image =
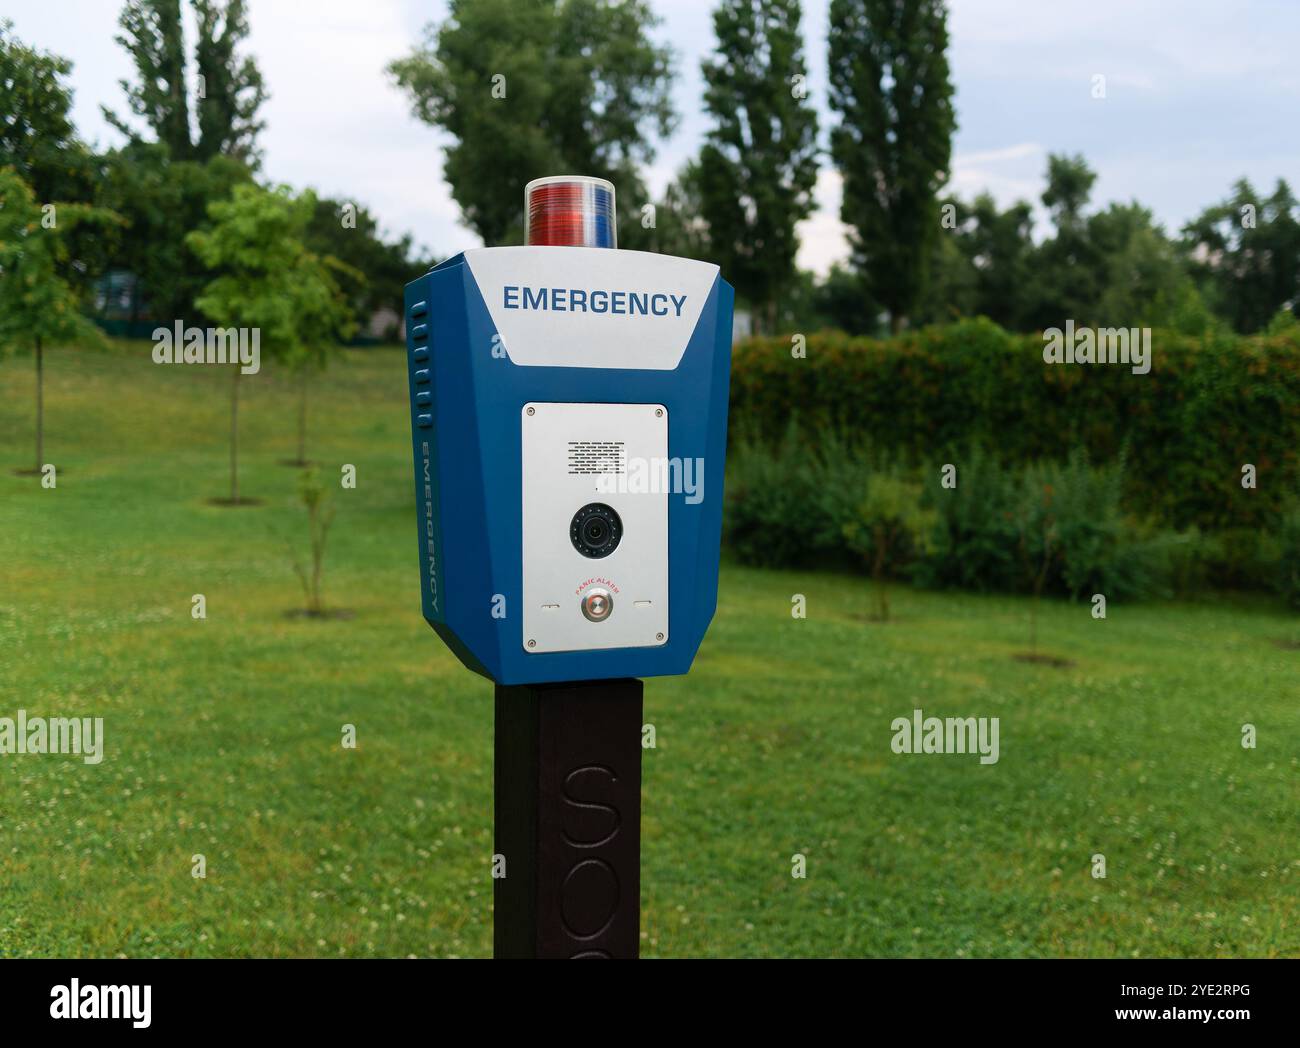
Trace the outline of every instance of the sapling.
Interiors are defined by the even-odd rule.
[[[38,203],[30,186],[10,167],[0,168],[0,355],[9,346],[32,351],[35,359],[35,457],[32,469],[20,471],[40,475],[45,464],[44,374],[46,349],[54,345],[101,345],[104,341],[98,329],[82,315],[78,295],[66,278],[70,268],[69,232],[83,223],[102,227],[121,223],[121,217],[105,209],[76,204]]]
[[[934,514],[922,506],[920,485],[892,473],[878,472],[870,476],[865,496],[858,505],[854,520],[844,527],[845,537],[851,547],[862,556],[870,568],[877,619],[882,622],[890,620],[889,573],[899,560],[923,544],[934,521]]]
[[[1040,484],[1031,474],[1026,481],[1026,497],[1019,523],[1021,560],[1031,589],[1030,620],[1030,657],[1037,661],[1038,614],[1041,597],[1054,565],[1061,555],[1060,535],[1052,505],[1053,491],[1051,484]]]
[[[320,480],[318,473],[313,469],[301,472],[298,487],[299,500],[307,512],[310,547],[310,563],[305,562],[294,545],[290,544],[294,567],[302,585],[306,602],[306,614],[313,617],[322,617],[325,613],[322,595],[322,573],[327,539],[335,511],[325,486]]]
[[[295,198],[286,186],[270,190],[254,185],[236,185],[229,200],[215,201],[208,207],[212,228],[189,233],[185,241],[202,261],[217,274],[196,301],[201,310],[225,328],[258,331],[262,354],[278,360],[289,358],[300,344],[300,289],[295,286],[296,275],[304,256],[309,254],[300,239],[315,205],[309,193]],[[256,503],[242,496],[239,484],[239,413],[241,368],[232,369],[230,429],[230,495],[218,504],[236,506]]]

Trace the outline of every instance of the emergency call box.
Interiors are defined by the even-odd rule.
[[[466,666],[504,685],[686,673],[716,609],[734,293],[711,263],[613,247],[613,191],[602,180],[563,178],[529,184],[529,244],[465,251],[409,284],[405,292],[408,368],[424,617]]]

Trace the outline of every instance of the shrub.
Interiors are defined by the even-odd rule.
[[[1054,594],[1075,598],[1101,592],[1109,599],[1128,599],[1167,591],[1171,551],[1181,539],[1177,535],[1146,525],[1125,514],[1121,508],[1124,462],[1094,467],[1080,450],[1063,463],[1039,463],[1017,470],[1002,469],[977,448],[958,469],[956,488],[937,490],[937,520],[926,557],[918,569],[918,579],[930,586]]]
[[[966,454],[954,456],[957,467],[955,488],[941,488],[936,470],[933,484],[936,516],[925,557],[917,567],[918,582],[933,588],[951,587],[981,591],[1017,589],[1020,496],[1014,476],[996,465],[988,453],[977,447]]]
[[[1189,532],[1185,548],[1174,551],[1173,564],[1174,580],[1180,594],[1201,590],[1272,590],[1276,586],[1280,553],[1278,529],[1229,528],[1211,533]]]
[[[818,442],[791,423],[775,446],[750,438],[739,443],[729,462],[724,534],[728,547],[743,563],[773,567],[850,564],[867,569],[875,582],[877,615],[888,618],[887,579],[911,578],[928,587],[1059,595],[1077,599],[1101,592],[1111,601],[1168,593],[1177,562],[1193,539],[1139,520],[1122,510],[1126,460],[1098,466],[1079,450],[1062,463],[1044,462],[1016,468],[1003,467],[978,446],[954,458],[956,486],[944,488],[940,466],[884,465],[879,457],[830,436]]]
[[[1300,500],[1294,500],[1289,505],[1284,515],[1278,538],[1279,554],[1276,584],[1281,595],[1290,607],[1300,611]]]
[[[1278,324],[1271,333],[1243,338],[1213,331],[1197,337],[1163,329],[1153,331],[1151,373],[1137,376],[1124,365],[1045,365],[1042,335],[1010,335],[986,319],[915,331],[885,341],[830,332],[809,335],[804,359],[792,359],[786,339],[753,339],[735,348],[730,396],[733,422],[765,441],[781,438],[794,405],[809,432],[826,428],[912,467],[931,460],[950,461],[957,451],[980,445],[1003,466],[1020,467],[1040,458],[1065,463],[1072,448],[1086,448],[1093,463],[1115,463],[1127,447],[1131,454],[1124,474],[1123,505],[1133,514],[1177,529],[1273,528],[1279,519],[1283,493],[1300,483],[1300,326]],[[1240,470],[1244,463],[1256,464],[1261,480],[1258,490],[1242,492]]]
[[[1057,549],[1048,585],[1072,599],[1099,593],[1115,600],[1150,595],[1163,588],[1169,571],[1164,549],[1171,537],[1152,531],[1126,515],[1121,506],[1125,461],[1094,467],[1081,451],[1075,451],[1065,464],[1050,463],[1028,470],[1026,500],[1037,509],[1036,489],[1043,492],[1041,510],[1055,534]]]
[[[758,441],[744,440],[729,454],[723,536],[730,550],[744,563],[768,567],[808,565],[829,560],[836,562],[845,560],[843,527],[852,510],[852,493],[857,483],[858,460],[833,438],[819,447],[804,438],[794,423],[789,423],[782,439],[773,446]]]

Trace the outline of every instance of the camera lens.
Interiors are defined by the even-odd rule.
[[[594,503],[583,507],[575,514],[571,522],[570,535],[574,547],[584,556],[595,559],[606,557],[616,549],[621,539],[622,531],[621,519],[613,509],[606,504]]]

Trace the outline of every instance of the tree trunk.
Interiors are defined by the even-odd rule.
[[[313,542],[313,570],[310,600],[311,610],[316,614],[320,615],[323,609],[320,593],[324,543],[324,537],[323,532],[317,541]]]
[[[877,526],[873,535],[875,548],[872,574],[876,589],[878,618],[882,622],[888,621],[889,615],[888,597],[885,578],[886,550],[883,528]]]
[[[233,371],[231,410],[230,457],[230,479],[231,489],[230,500],[232,505],[238,505],[240,500],[238,477],[238,419],[240,367],[236,367]]]
[[[35,464],[36,474],[40,474],[44,465],[43,440],[43,423],[44,419],[43,398],[43,346],[41,338],[37,337],[35,344],[36,382],[36,460]]]
[[[304,467],[307,463],[305,451],[307,407],[307,376],[305,372],[300,376],[300,396],[298,416],[298,442],[297,465]]]
[[[1030,648],[1032,654],[1037,655],[1037,622],[1040,598],[1044,587],[1045,574],[1040,574],[1035,581],[1031,603],[1031,641]]]
[[[901,314],[891,310],[889,316],[890,334],[895,336],[899,334],[901,327],[902,318]]]

